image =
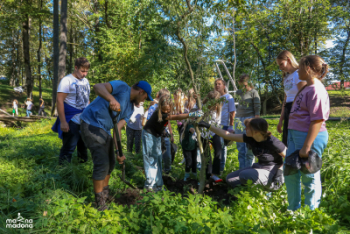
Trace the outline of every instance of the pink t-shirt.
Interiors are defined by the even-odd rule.
[[[323,119],[324,121],[319,132],[326,131],[326,125],[325,121],[328,119],[330,111],[330,105],[328,93],[320,80],[316,79],[314,85],[306,86],[296,97],[290,113],[288,129],[291,129],[304,132],[308,132],[311,121],[319,120]]]

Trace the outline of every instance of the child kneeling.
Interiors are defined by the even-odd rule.
[[[226,182],[233,187],[246,184],[249,179],[255,184],[259,184],[274,189],[280,188],[283,183],[283,173],[282,169],[283,163],[283,159],[286,153],[286,146],[268,131],[268,124],[265,119],[259,118],[253,118],[244,120],[244,124],[246,127],[246,134],[233,134],[220,128],[214,127],[205,122],[201,121],[198,126],[205,127],[225,139],[237,142],[243,142],[248,144],[252,149],[253,153],[258,159],[258,163],[254,163],[251,167],[249,167],[235,171],[229,174],[226,179]]]

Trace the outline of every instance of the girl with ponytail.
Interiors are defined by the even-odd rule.
[[[299,149],[299,156],[307,158],[311,150],[315,152],[321,157],[327,145],[328,139],[328,134],[325,121],[328,119],[330,110],[329,96],[321,80],[325,77],[328,72],[328,66],[322,58],[316,55],[309,55],[300,59],[299,78],[307,82],[306,86],[299,90],[294,101],[289,118],[288,133],[288,144],[287,157]],[[305,174],[301,171],[293,175],[285,176],[285,180],[288,194],[289,210],[296,210],[301,207],[301,182],[304,184],[305,204],[309,206],[311,210],[317,209],[320,203],[322,190],[321,183],[320,171],[313,174]]]
[[[280,69],[283,73],[284,94],[284,101],[282,106],[282,110],[279,122],[277,126],[278,133],[283,133],[282,137],[282,141],[287,147],[288,128],[289,116],[292,105],[296,95],[299,90],[306,85],[305,81],[299,79],[298,71],[299,65],[292,53],[286,50],[284,50],[277,56],[276,61]],[[283,126],[283,131],[282,129]]]
[[[244,124],[246,127],[246,134],[234,134],[219,128],[212,126],[208,123],[201,121],[198,126],[207,128],[211,131],[227,140],[238,142],[243,142],[249,145],[254,155],[258,158],[258,162],[249,167],[235,171],[227,175],[226,182],[233,187],[239,185],[246,184],[248,180],[252,180],[254,184],[259,184],[272,189],[279,189],[283,183],[283,171],[281,170],[283,165],[283,157],[285,157],[286,151],[286,146],[279,140],[276,137],[272,136],[270,131],[268,131],[268,124],[266,120],[262,118],[253,118],[244,120]]]

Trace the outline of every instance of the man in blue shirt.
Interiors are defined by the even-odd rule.
[[[134,110],[134,104],[138,105],[146,99],[152,101],[151,93],[152,89],[149,83],[145,81],[140,81],[131,87],[122,81],[115,80],[111,82],[96,84],[93,88],[98,97],[85,109],[81,115],[81,134],[84,141],[91,153],[93,162],[93,180],[96,204],[100,212],[106,209],[106,203],[109,193],[109,188],[108,184],[110,177],[115,165],[115,159],[113,141],[116,143],[115,131],[112,139],[110,129],[113,128],[113,118],[117,116],[116,110],[120,112],[117,118],[119,134],[122,128],[129,120]],[[125,156],[119,157],[118,155],[117,159],[120,164],[125,160]],[[112,117],[109,111],[112,110]]]

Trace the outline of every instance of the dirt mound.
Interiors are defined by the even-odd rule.
[[[127,188],[125,192],[121,193],[117,193],[114,197],[113,202],[114,202],[120,205],[133,205],[137,204],[137,201],[141,201],[143,198],[141,195],[141,191],[143,190]]]

